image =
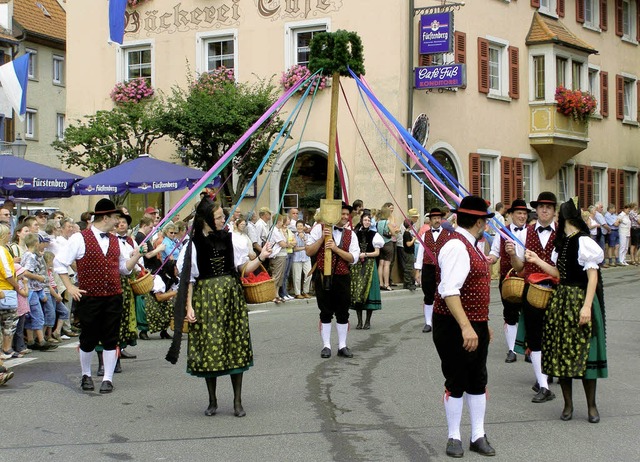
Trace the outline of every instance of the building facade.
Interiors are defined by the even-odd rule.
[[[108,44],[107,3],[73,2],[68,5],[67,114],[69,121],[113,106],[108,94],[116,83],[138,77],[148,78],[155,89],[167,91],[175,84],[185,86],[195,75],[223,65],[234,69],[237,81],[251,81],[272,76],[277,80],[291,65],[308,63],[308,43],[316,32],[344,29],[357,32],[363,41],[367,82],[388,111],[409,127],[420,112],[429,116],[430,134],[425,146],[468,189],[490,201],[510,203],[517,195],[532,200],[542,189],[556,192],[561,200],[579,194],[584,205],[600,201],[621,204],[638,200],[638,141],[640,4],[635,0],[481,0],[461,5],[415,0],[405,2],[326,0],[147,0],[128,10],[124,45]],[[426,211],[435,201],[416,179],[406,179],[411,166],[400,149],[385,134],[381,122],[371,118],[351,79],[340,79],[350,106],[340,100],[338,126],[342,164],[349,200],[363,199],[367,207],[376,208],[394,199],[403,210],[411,206]],[[325,90],[317,97],[306,129],[296,126],[270,174],[260,176],[257,186],[269,192],[258,199],[258,205],[276,209],[283,193],[283,181],[299,151],[284,205],[305,205],[305,200],[321,194],[327,154],[330,92]],[[443,10],[453,11],[453,49],[448,53],[419,55],[420,15]],[[466,86],[429,91],[414,89],[414,66],[452,63],[465,64]],[[555,92],[559,86],[592,92],[598,100],[597,111],[587,124],[556,112]],[[160,141],[151,154],[166,160],[177,159],[175,146]],[[164,198],[167,208],[183,193],[176,193]],[[365,138],[366,146],[360,139],[353,120]]]

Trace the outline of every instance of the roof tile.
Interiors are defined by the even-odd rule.
[[[15,0],[13,9],[14,15],[14,21],[28,32],[35,33],[44,36],[59,40],[66,41],[66,13],[56,0]],[[48,16],[44,13],[48,11]]]
[[[559,20],[542,15],[536,11],[533,16],[531,26],[526,38],[526,45],[550,43],[555,43],[580,50],[594,55],[598,51],[586,42],[579,38],[564,26]]]

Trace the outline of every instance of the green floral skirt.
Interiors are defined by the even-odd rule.
[[[253,365],[253,356],[249,326],[248,310],[241,285],[235,277],[228,275],[196,281],[193,289],[192,304],[197,322],[189,325],[187,372],[198,377],[213,377],[244,372]]]
[[[555,377],[592,379],[601,378],[606,378],[608,374],[606,352],[606,343],[603,318],[598,299],[594,297],[592,308],[592,321],[584,326],[579,325],[579,312],[584,302],[585,290],[574,286],[559,285],[554,292],[545,315],[542,344],[542,368],[544,373]]]
[[[173,303],[169,301],[158,302],[153,292],[143,295],[145,313],[146,313],[147,328],[146,330],[151,333],[158,332],[169,328],[171,316],[173,311]]]
[[[123,308],[119,334],[119,344],[122,349],[128,346],[135,346],[137,342],[137,324],[136,315],[135,298],[128,280],[129,277],[121,276],[121,285],[123,293]]]
[[[355,264],[351,268],[351,309],[360,310],[381,310],[381,295],[376,263],[374,258],[366,258],[364,262]]]

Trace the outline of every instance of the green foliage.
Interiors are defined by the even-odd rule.
[[[348,71],[349,66],[357,75],[365,75],[363,48],[361,38],[354,32],[350,32],[343,30],[339,30],[333,33],[324,32],[324,33],[315,34],[310,44],[310,55],[309,68],[312,73],[322,68],[325,75],[331,75],[336,72],[343,76],[351,77]]]
[[[207,74],[203,74],[187,91],[177,86],[172,88],[171,94],[167,99],[166,111],[160,120],[159,129],[173,139],[180,147],[180,155],[190,164],[206,171],[210,169],[239,138],[260,118],[277,99],[278,91],[271,81],[262,80],[253,85],[238,83],[216,81],[209,86]],[[276,116],[262,126],[264,127],[248,140],[235,157],[233,162],[237,183],[234,189],[231,181],[225,181],[223,195],[234,204],[266,153],[275,136],[282,127],[282,121]],[[223,171],[222,178],[229,178],[232,172],[231,163]],[[275,150],[269,163],[276,157]]]

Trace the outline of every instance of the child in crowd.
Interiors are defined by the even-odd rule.
[[[46,303],[47,307],[44,311],[54,312],[57,317],[57,321],[55,321],[55,328],[51,334],[49,341],[54,343],[63,340],[68,340],[70,337],[61,333],[65,321],[69,319],[69,311],[64,303],[62,295],[65,288],[58,275],[53,270],[53,261],[55,257],[53,252],[45,251],[43,257],[45,262],[48,280],[47,288],[45,288],[45,295],[48,287],[49,292]],[[58,288],[63,288],[62,292],[58,292]]]
[[[13,340],[13,349],[21,356],[31,353],[32,350],[26,346],[24,336],[25,322],[30,310],[28,298],[28,280],[24,275],[26,269],[17,263],[14,263],[16,279],[19,288],[17,291],[17,310],[18,322]]]
[[[308,275],[311,268],[311,260],[305,250],[308,236],[305,232],[305,224],[303,220],[298,220],[296,223],[295,245],[293,249],[294,250],[292,268],[294,290],[296,299],[301,299],[312,298],[309,294],[311,279]],[[303,277],[304,279],[304,285],[300,284]]]

